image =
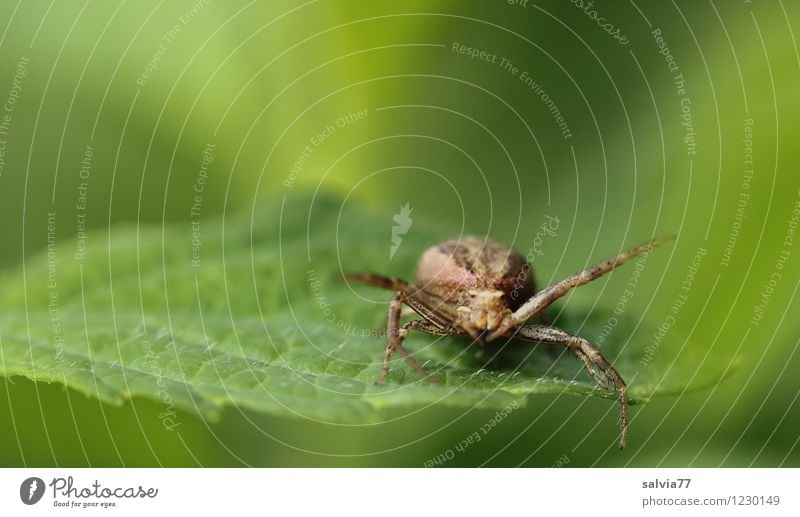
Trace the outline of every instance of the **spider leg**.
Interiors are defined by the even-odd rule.
[[[417,314],[437,327],[444,329],[451,328],[451,322],[456,321],[459,316],[454,308],[447,301],[436,295],[398,278],[383,276],[371,273],[348,273],[345,278],[381,288],[391,290],[400,296],[400,301],[408,306]]]
[[[541,290],[518,308],[513,315],[497,328],[487,339],[491,340],[505,334],[513,328],[523,324],[528,320],[541,313],[544,309],[576,287],[586,284],[600,277],[634,257],[651,250],[656,246],[672,238],[652,240],[637,247],[621,253],[585,270],[576,273]]]
[[[400,332],[405,334],[403,340],[405,339],[409,330],[418,330],[430,334],[444,336],[459,334],[460,332],[449,329],[442,329],[424,320],[419,319],[408,322],[400,327]],[[414,370],[431,383],[436,383],[436,379],[428,373],[424,371],[419,363],[403,346],[401,341],[396,348],[397,352],[401,354],[405,360]]]
[[[554,327],[538,325],[531,325],[519,328],[513,336],[524,340],[548,344],[562,345],[568,347],[583,362],[592,378],[602,386],[596,372],[591,365],[595,366],[614,387],[619,395],[621,425],[620,448],[624,448],[626,444],[629,425],[627,387],[619,374],[594,345],[585,339]]]
[[[400,353],[409,365],[424,378],[433,384],[437,381],[424,371],[419,363],[402,345],[411,329],[418,330],[431,334],[446,336],[461,333],[457,330],[452,328],[443,328],[425,320],[414,320],[401,325],[399,323],[403,308],[403,294],[398,292],[390,299],[387,328],[388,341],[384,356],[383,368],[375,384],[382,384],[389,371],[392,355],[396,352]]]
[[[387,289],[406,294],[409,294],[415,289],[410,283],[398,278],[379,275],[371,273],[348,273],[344,275],[347,279],[364,283],[380,288]]]
[[[572,348],[571,350],[576,357],[581,360],[589,375],[600,388],[605,389],[609,389],[609,385],[606,379],[600,377],[594,366],[586,354],[582,352],[579,348]]]
[[[412,316],[418,314],[410,307],[404,305],[401,310],[400,319],[408,316]],[[388,314],[383,320],[380,326],[376,327],[376,332],[379,332],[387,328],[388,322]]]

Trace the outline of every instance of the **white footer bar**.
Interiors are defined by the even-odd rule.
[[[4,469],[0,478],[0,515],[81,514],[126,515],[161,514],[202,510],[205,516],[218,512],[255,512],[259,515],[391,516],[428,515],[503,515],[512,512],[527,515],[576,515],[580,512],[593,515],[742,515],[799,516],[800,512],[800,469],[279,469]]]

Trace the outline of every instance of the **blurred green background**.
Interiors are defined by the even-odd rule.
[[[559,234],[547,240],[535,266],[544,283],[653,236],[678,234],[677,242],[653,256],[628,307],[659,323],[668,317],[699,250],[706,250],[672,328],[709,350],[708,362],[696,365],[698,373],[739,363],[726,380],[702,391],[654,400],[636,409],[629,449],[621,452],[610,446],[607,401],[537,395],[477,444],[445,463],[449,466],[800,466],[799,335],[797,294],[800,250],[791,237],[793,211],[800,200],[800,54],[795,36],[800,30],[800,6],[790,2],[649,2],[419,1],[191,2],[5,1],[0,10],[0,99],[5,105],[0,176],[1,268],[13,268],[46,245],[48,211],[74,222],[81,182],[88,181],[87,230],[89,239],[105,239],[107,225],[125,221],[143,225],[187,222],[204,149],[214,147],[201,217],[216,218],[315,190],[362,204],[387,221],[386,249],[391,239],[391,217],[405,202],[427,220],[441,220],[444,238],[460,227],[527,250],[545,214],[560,217]],[[218,423],[183,414],[180,434],[163,430],[158,403],[138,399],[123,407],[109,407],[58,386],[11,378],[0,383],[0,463],[4,466],[418,466],[452,447],[493,417],[494,411],[430,408],[379,426],[351,428],[228,410]],[[627,272],[582,293],[616,302],[624,292]],[[751,321],[774,272],[780,272],[760,322]],[[58,225],[57,239],[74,242],[78,223]],[[293,181],[286,182],[307,145],[312,149]],[[80,178],[87,147],[92,150],[90,178]],[[330,125],[336,129],[320,143],[312,141]],[[337,119],[361,112],[362,117],[336,125]]]

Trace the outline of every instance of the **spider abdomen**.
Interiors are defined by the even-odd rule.
[[[425,251],[421,257],[417,267],[416,278],[418,286],[447,298],[456,298],[465,297],[469,291],[484,290],[502,291],[504,305],[513,310],[535,293],[535,287],[532,269],[524,257],[516,251],[487,239],[473,236],[465,236],[460,239],[449,240],[438,244]]]

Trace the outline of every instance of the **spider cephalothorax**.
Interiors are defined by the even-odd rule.
[[[398,351],[412,367],[431,382],[435,382],[402,345],[409,331],[413,329],[436,335],[467,335],[483,343],[502,337],[565,346],[582,361],[592,379],[602,387],[607,388],[597,369],[619,394],[621,421],[620,448],[625,446],[628,427],[628,404],[626,383],[595,346],[585,339],[550,325],[525,325],[528,321],[540,316],[545,308],[574,288],[592,281],[637,255],[653,248],[659,241],[651,241],[631,250],[619,254],[590,268],[576,273],[537,292],[532,269],[523,256],[506,247],[483,238],[468,236],[435,245],[423,253],[418,265],[415,285],[400,279],[367,273],[348,275],[352,279],[396,292],[390,301],[387,327],[388,339],[382,371],[376,382],[382,383],[389,370],[392,355]],[[400,324],[401,314],[404,304],[422,318]]]

